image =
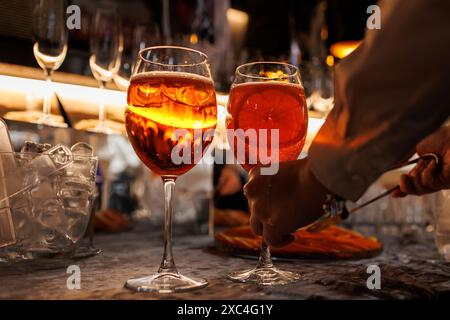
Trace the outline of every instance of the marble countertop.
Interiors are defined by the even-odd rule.
[[[282,268],[298,271],[304,276],[303,280],[291,285],[267,288],[230,282],[225,278],[228,272],[248,268],[255,264],[255,260],[227,256],[217,251],[212,238],[202,235],[193,235],[179,230],[176,225],[177,232],[174,237],[174,255],[179,271],[185,274],[205,278],[209,281],[208,287],[193,292],[165,295],[132,292],[122,287],[127,279],[153,274],[159,265],[162,252],[162,230],[148,225],[141,225],[131,231],[119,234],[104,234],[96,236],[96,247],[103,249],[102,253],[94,257],[73,261],[66,261],[39,267],[0,265],[0,299],[234,299],[365,299],[450,298],[450,263],[443,260],[436,251],[432,238],[428,235],[415,239],[381,238],[385,250],[376,257],[362,260],[346,261],[276,261],[276,265]],[[381,271],[381,290],[371,290],[367,288],[367,280],[370,275],[366,272],[369,265],[378,265]],[[70,275],[66,272],[69,265],[78,265],[81,272],[81,288],[72,290],[67,289],[67,280]]]

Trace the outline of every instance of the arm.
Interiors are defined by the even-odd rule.
[[[350,56],[337,66],[335,106],[310,147],[308,159],[281,164],[277,176],[261,176],[258,170],[252,170],[249,181],[244,188],[250,206],[252,227],[256,234],[262,234],[270,245],[283,245],[293,240],[289,233],[312,222],[323,213],[321,208],[327,192],[332,192],[348,200],[357,200],[377,177],[394,164],[399,162],[412,153],[417,142],[441,126],[450,114],[450,28],[450,21],[447,16],[450,11],[450,1],[428,0],[389,0],[382,8],[382,29],[368,32],[363,44]]]
[[[450,38],[449,1],[429,0],[388,0],[381,8],[382,21],[381,30],[369,31],[360,47],[336,67],[335,106],[312,144],[309,154],[311,170],[318,180],[331,191],[348,200],[357,200],[371,184],[390,166],[402,160],[413,152],[418,141],[435,130],[444,123],[450,114]]]

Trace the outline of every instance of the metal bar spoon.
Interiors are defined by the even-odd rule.
[[[335,216],[335,217],[323,219],[320,219],[306,227],[306,231],[314,233],[323,230],[332,225],[339,224],[343,219],[339,216]],[[401,187],[398,185],[394,187],[389,189],[377,196],[349,210],[349,215],[350,215],[385,197],[389,196],[391,193],[399,189]],[[433,153],[426,153],[419,157],[414,159],[392,167],[387,170],[388,171],[399,169],[406,166],[417,163],[421,160],[435,160],[437,165],[439,163],[439,159],[437,155]]]

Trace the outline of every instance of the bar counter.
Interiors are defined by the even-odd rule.
[[[0,265],[0,299],[229,299],[233,300],[248,299],[404,299],[412,298],[427,299],[450,299],[450,263],[443,260],[436,251],[432,237],[426,234],[418,239],[410,238],[380,238],[385,248],[381,254],[371,259],[347,261],[274,261],[282,268],[298,271],[303,274],[304,280],[291,285],[267,288],[229,282],[225,277],[228,272],[251,267],[255,264],[254,260],[232,257],[219,252],[215,249],[213,239],[207,236],[193,235],[183,226],[175,226],[174,245],[175,260],[180,271],[187,275],[203,276],[210,281],[207,288],[185,293],[163,295],[131,292],[123,287],[126,280],[130,278],[149,275],[156,271],[162,254],[162,228],[141,223],[130,231],[118,234],[101,234],[96,236],[96,246],[104,251],[97,256],[85,259],[44,265],[39,268],[22,265],[11,266]],[[381,270],[381,290],[369,290],[366,283],[369,276],[366,269],[370,265],[378,265]],[[81,289],[69,290],[66,283],[69,276],[66,267],[70,265],[78,265],[81,270]]]

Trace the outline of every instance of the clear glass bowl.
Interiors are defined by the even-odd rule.
[[[43,153],[0,153],[0,260],[15,261],[70,252],[74,250],[77,243],[84,235],[89,223],[96,194],[95,180],[98,162],[97,158],[93,156],[72,153],[67,146],[58,145]]]

